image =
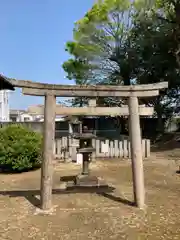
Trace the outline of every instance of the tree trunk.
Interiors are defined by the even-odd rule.
[[[163,109],[161,103],[161,96],[158,96],[157,99],[156,103],[154,107],[155,110],[157,114],[157,121],[158,119],[156,131],[158,135],[163,134],[165,129],[164,126],[163,113]]]

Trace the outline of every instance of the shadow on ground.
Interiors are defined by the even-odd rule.
[[[36,207],[39,207],[40,205],[40,201],[37,196],[40,196],[40,190],[14,190],[10,191],[0,191],[0,195],[2,195],[12,197],[25,197],[30,203]],[[94,188],[86,187],[71,187],[69,188],[64,190],[60,189],[54,189],[52,190],[52,194],[67,194],[86,193],[98,193],[107,192],[111,192],[115,189],[111,187],[105,187],[107,188],[101,187],[92,187]]]
[[[64,176],[60,177],[60,181],[63,182],[72,182],[70,181],[74,182],[76,181],[76,179],[77,175],[70,175],[68,176]]]
[[[113,193],[114,188],[109,188],[109,187],[107,188],[106,186],[107,190],[108,191],[101,191],[95,192],[96,194],[100,196],[116,202],[119,202],[125,205],[134,206],[135,206],[135,203],[123,198],[120,198],[122,197],[112,195],[111,193]],[[63,182],[75,182],[77,175],[73,175],[71,176],[64,176],[60,177],[60,181]],[[104,188],[105,190],[105,187]]]
[[[84,194],[93,193],[98,195],[99,196],[104,197],[113,201],[122,203],[123,204],[131,206],[134,206],[134,203],[120,197],[113,196],[112,194],[115,188],[111,187],[80,187],[74,186],[72,187],[68,187],[68,189],[54,189],[52,190],[52,194],[56,195],[61,194],[74,194],[79,193]],[[40,196],[40,190],[10,190],[8,191],[0,191],[0,195],[12,197],[23,197],[27,199],[32,205],[36,207],[40,207],[40,199],[37,197]]]
[[[109,193],[103,192],[99,193],[96,193],[100,196],[102,196],[113,201],[121,203],[125,205],[131,206],[135,206],[135,203],[128,200],[129,199],[120,198],[122,197],[115,196]]]
[[[171,151],[175,149],[179,149],[180,147],[180,134],[179,132],[175,132],[173,133],[167,133],[163,134],[157,142],[151,146],[151,152],[161,152],[168,151],[172,150]]]

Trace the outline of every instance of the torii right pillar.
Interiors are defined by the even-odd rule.
[[[140,92],[132,91],[129,96],[128,104],[129,108],[129,132],[131,143],[131,150],[132,166],[133,186],[134,198],[134,202],[137,207],[141,209],[144,209],[145,205],[145,196],[144,175],[143,164],[142,147],[141,132],[140,125],[139,108],[138,97],[146,97],[155,96],[159,95],[159,90],[165,88],[167,88],[168,84],[169,83],[159,83],[158,86],[155,84],[154,88],[148,89],[148,85],[139,85],[141,89],[141,91]]]
[[[129,128],[131,144],[131,151],[132,165],[133,185],[134,197],[134,201],[137,206],[137,207],[142,209],[144,208],[145,200],[144,176],[143,165],[142,148],[141,137],[140,124],[139,113],[139,109],[138,98],[135,96],[129,98]]]

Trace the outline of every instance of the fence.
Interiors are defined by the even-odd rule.
[[[93,159],[98,158],[130,158],[131,156],[131,152],[130,143],[127,139],[123,140],[105,140],[93,139],[92,142],[93,147],[95,148],[95,152],[93,154]],[[61,159],[66,159],[70,158],[72,159],[74,153],[76,156],[76,149],[78,145],[78,141],[74,139],[66,137],[61,137],[63,138],[57,139],[55,141],[55,147],[54,151],[56,158]],[[150,140],[148,139],[143,139],[142,142],[142,150],[143,158],[148,158],[150,155]],[[103,143],[107,144],[108,146],[108,152],[104,152],[102,151],[102,147]]]

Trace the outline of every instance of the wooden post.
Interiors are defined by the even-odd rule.
[[[77,160],[77,139],[74,139],[73,137],[71,144],[71,160],[72,162],[76,162]],[[72,122],[69,123],[70,128],[70,132],[68,133],[73,134],[74,132],[74,130]]]
[[[144,182],[143,162],[142,155],[141,132],[140,129],[139,108],[138,110],[138,98],[135,96],[133,96],[129,98],[129,115],[130,113],[129,120],[130,128],[131,150],[132,166],[133,182],[134,198],[135,204],[136,204],[138,208],[144,208],[145,197]]]
[[[71,124],[69,121],[68,125],[69,129],[69,134],[72,134],[73,132],[72,122]]]
[[[52,194],[53,174],[53,151],[54,143],[55,123],[55,117],[56,97],[53,95],[46,95],[45,98],[44,119],[44,128],[43,149],[43,159],[41,169],[41,209],[44,210],[50,210],[52,206]]]
[[[77,142],[78,140],[73,138],[72,141],[72,146],[71,144],[72,148],[72,152],[71,157],[72,162],[77,162]]]
[[[150,157],[150,139],[146,139],[146,156],[147,158]]]

